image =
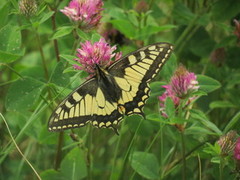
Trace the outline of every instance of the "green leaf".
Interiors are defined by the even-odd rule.
[[[229,68],[234,69],[238,69],[239,71],[240,67],[239,59],[240,53],[239,48],[237,46],[233,46],[233,47],[228,48],[227,52],[226,63]]]
[[[212,155],[213,156],[219,156],[221,152],[221,149],[218,143],[216,143],[213,145],[209,143],[206,143],[207,146],[205,147],[203,151],[207,153]]]
[[[211,19],[210,21],[210,15],[208,14],[202,14],[199,18],[197,22],[199,25],[206,26],[210,23]]]
[[[234,72],[236,73],[232,73],[232,77],[231,75],[230,79],[228,79],[227,87],[225,88],[230,89],[236,87],[239,83],[240,85],[240,73]]]
[[[187,7],[182,3],[175,3],[175,5],[173,11],[173,19],[177,21],[180,24],[184,24],[188,25],[191,21],[193,21],[196,16],[196,15],[192,13],[188,7]]]
[[[128,14],[127,13],[128,19],[133,25],[137,27],[139,25],[138,16],[138,12],[137,14],[134,10],[130,10]]]
[[[127,17],[123,10],[123,9],[117,7],[113,7],[112,4],[109,8],[110,10],[108,14],[109,16],[115,19],[127,19]]]
[[[158,179],[159,177],[159,172],[158,174],[159,166],[158,161],[155,155],[150,153],[140,152],[134,152],[132,156],[130,156],[131,160],[130,158],[132,168],[139,174],[145,178],[150,179]]]
[[[221,86],[220,82],[210,77],[203,75],[197,75],[197,80],[199,83],[200,87],[199,89],[208,93],[209,93],[221,87]]]
[[[222,135],[222,132],[215,124],[208,120],[208,119],[202,111],[194,109],[193,109],[191,110],[190,111],[191,117],[197,120],[199,120],[199,122],[203,124],[205,127],[210,129],[218,135],[220,135],[218,136]]]
[[[203,58],[209,58],[209,55],[212,51],[215,46],[216,43],[215,42],[211,37],[209,33],[202,27],[200,28],[198,28],[197,32],[195,32],[193,36],[191,38],[188,43],[188,47],[189,49],[193,54]]]
[[[164,78],[164,80],[169,80],[172,76],[178,66],[177,56],[176,58],[175,54],[171,54],[171,56],[162,69],[159,74],[161,75],[159,76]]]
[[[175,114],[175,110],[176,112],[175,106],[173,100],[169,97],[168,96],[165,102],[165,105],[166,113],[168,116],[169,117],[173,117]]]
[[[40,132],[38,136],[38,143],[41,144],[55,144],[57,143],[58,135],[60,134],[56,133],[53,133],[49,132],[45,125],[40,129]],[[39,126],[38,129],[40,128]]]
[[[45,80],[45,76],[44,71],[42,66],[32,66],[34,67],[29,67],[24,69],[21,71],[21,75],[25,77],[26,75],[26,77],[30,77],[37,80],[43,81]]]
[[[20,129],[24,128],[25,125],[29,122],[29,118],[32,114],[32,112],[28,111],[21,112],[17,111],[9,111],[6,117],[6,118],[10,120],[8,122],[13,124],[8,124],[12,127],[18,127]],[[29,137],[36,139],[38,137],[39,129],[42,125],[40,121],[35,119],[36,121],[31,126],[31,127],[24,130],[24,134],[28,136]]]
[[[74,28],[71,26],[64,26],[59,28],[58,28],[56,32],[54,33],[50,39],[52,40],[53,39],[57,39],[61,37],[65,36],[71,33]]]
[[[220,156],[215,157],[211,158],[211,162],[213,163],[220,164],[221,160],[220,161]]]
[[[59,86],[65,87],[69,82],[69,78],[70,78],[68,74],[67,73],[63,74],[64,68],[64,63],[60,61],[56,66],[51,76],[50,81],[51,82]]]
[[[127,20],[119,19],[117,20],[113,20],[109,21],[113,24],[113,26],[127,37],[131,39],[134,37],[135,37],[136,27],[132,26],[134,25]]]
[[[8,91],[6,98],[6,106],[7,110],[17,111],[20,112],[32,108],[38,99],[45,85],[45,84],[32,78],[26,77],[27,78],[17,80],[16,82],[12,83]]]
[[[158,103],[158,96],[161,96],[163,93],[165,89],[161,87],[164,85],[166,85],[166,83],[165,82],[155,81],[150,83],[151,95],[148,100],[148,103],[156,103],[154,104]]]
[[[8,17],[10,7],[9,4],[10,3],[5,3],[5,5],[3,5],[0,9],[0,28],[2,28],[6,23],[9,16]]]
[[[21,33],[17,26],[7,25],[0,30],[0,63],[8,63],[12,62],[16,60],[20,57],[24,55],[24,49],[21,49]]]
[[[22,56],[24,55],[24,49],[21,53],[20,51],[19,54],[15,54],[4,52],[0,50],[0,63],[10,63],[17,60],[18,59]]]
[[[209,106],[211,109],[220,108],[230,108],[237,107],[235,105],[228,101],[214,101],[212,102],[211,102]]]
[[[240,112],[238,112],[229,122],[226,127],[225,126],[223,133],[224,131],[224,135],[225,134],[232,129],[238,129],[240,126]]]
[[[165,85],[166,85],[166,83],[161,81],[155,81],[150,83],[151,95],[154,91],[155,93],[158,92],[162,89],[163,90],[162,86]]]
[[[61,173],[53,169],[50,169],[46,170],[42,172],[41,172],[40,176],[42,179],[43,180],[67,180],[66,178],[62,177]]]
[[[171,25],[155,26],[149,25],[151,26],[147,26],[139,30],[136,34],[134,38],[134,39],[138,39],[143,40],[146,38],[151,37],[149,36],[166,30],[169,30],[176,27],[177,26]]]
[[[137,133],[139,135],[145,137],[150,137],[154,132],[155,126],[152,122],[143,120],[143,117],[138,115],[133,115],[131,116],[127,116],[125,119],[127,125],[131,132]]]
[[[74,56],[66,54],[60,54],[60,58],[61,57],[66,60],[67,60],[71,65],[76,64],[82,65],[79,63],[78,62],[78,61],[73,60],[77,57],[75,56]]]
[[[185,134],[193,134],[200,135],[198,134],[211,135],[215,135],[213,132],[208,129],[198,126],[192,126],[188,128],[187,128],[185,132],[187,133]]]
[[[91,42],[98,42],[100,40],[101,36],[100,34],[96,33],[94,33],[93,35],[92,33]]]
[[[75,72],[76,74],[76,69],[75,71],[73,67],[68,67],[64,69],[63,74],[68,73],[74,73]]]
[[[146,119],[153,121],[165,123],[168,123],[168,120],[163,118],[159,113],[153,113],[148,115],[147,114]]]
[[[175,124],[184,124],[187,120],[183,118],[177,117],[172,117],[174,118],[170,118],[170,123]]]
[[[202,96],[207,96],[208,94],[206,92],[199,90],[195,92],[193,92],[191,94],[191,96],[198,96],[198,98]]]
[[[223,0],[219,0],[214,3],[213,4],[211,11],[210,11],[213,18],[218,21],[225,21],[231,19],[237,15],[239,13],[240,5],[239,1],[233,0],[226,0],[228,1]]]
[[[77,29],[77,34],[78,32],[79,37],[85,41],[89,40],[90,39],[89,34],[85,32],[80,29]]]
[[[86,164],[84,160],[84,153],[79,149],[81,148],[77,147],[73,149],[66,155],[61,164],[61,169],[60,167],[61,172],[66,179],[77,180],[81,179],[87,176],[87,171]]]
[[[50,18],[51,18],[51,17],[54,13],[54,11],[51,11],[47,13],[44,13],[44,15],[41,19],[39,23],[40,24],[44,23],[46,21]]]

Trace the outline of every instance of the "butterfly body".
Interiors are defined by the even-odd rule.
[[[139,114],[144,116],[142,109],[149,97],[150,90],[149,83],[156,75],[169,57],[173,49],[171,44],[166,43],[157,43],[142,48],[125,56],[112,64],[112,65],[105,69],[97,65],[96,66],[96,75],[82,84],[65,98],[58,106],[51,116],[49,122],[49,131],[58,131],[73,128],[81,127],[89,123],[100,128],[112,128],[116,131],[116,125],[123,119],[124,115]]]
[[[105,70],[98,67],[97,69],[97,73],[96,77],[98,80],[98,85],[104,94],[104,96],[108,98],[107,100],[111,102],[115,101],[116,103],[120,96],[120,90],[114,79],[115,78],[111,75]]]

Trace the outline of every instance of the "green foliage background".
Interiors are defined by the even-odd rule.
[[[240,20],[240,0],[146,0],[146,5],[139,9],[135,8],[140,0],[104,1],[103,17],[101,22],[111,24],[111,28],[117,30],[117,36],[109,36],[111,45],[116,44],[121,52],[126,54],[148,44],[159,42],[168,42],[173,44],[175,48],[174,53],[159,75],[151,85],[152,94],[145,107],[146,121],[138,116],[125,117],[120,129],[120,136],[115,135],[111,130],[92,128],[88,126],[74,130],[76,142],[70,136],[71,131],[60,133],[48,132],[47,125],[49,117],[54,107],[73,89],[77,87],[85,80],[86,74],[74,71],[72,67],[76,47],[86,40],[97,41],[100,37],[99,29],[87,32],[75,28],[67,17],[58,11],[69,3],[65,0],[58,1],[44,0],[38,0],[38,10],[35,16],[28,18],[19,13],[18,2],[14,0],[0,0],[0,111],[2,115],[0,119],[0,179],[37,179],[34,173],[16,149],[10,137],[3,119],[5,118],[19,147],[42,178],[47,180],[60,179],[64,180],[93,179],[181,179],[182,175],[182,153],[181,136],[174,123],[187,123],[184,133],[186,158],[186,179],[236,179],[235,164],[231,155],[222,159],[219,147],[215,142],[222,135],[233,129],[240,133],[239,113],[240,105],[240,50],[239,37],[234,34],[235,28],[233,19]],[[201,92],[190,113],[190,117],[187,121],[174,118],[167,120],[162,118],[159,114],[159,105],[158,98],[164,91],[162,85],[167,84],[174,70],[182,62],[191,72],[197,73]],[[174,114],[174,109],[168,101],[167,111]],[[56,55],[56,43],[58,43],[59,61]],[[75,41],[76,33],[79,39]]]

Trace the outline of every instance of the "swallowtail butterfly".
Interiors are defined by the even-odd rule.
[[[115,62],[106,69],[96,66],[96,75],[86,81],[66,97],[57,107],[52,114],[49,121],[48,127],[50,131],[59,131],[67,129],[81,127],[89,123],[100,128],[112,128],[117,132],[116,127],[125,115],[138,114],[144,116],[142,109],[149,97],[150,90],[149,83],[158,73],[169,57],[173,49],[173,45],[166,43],[157,43],[142,48],[123,57],[119,60]]]

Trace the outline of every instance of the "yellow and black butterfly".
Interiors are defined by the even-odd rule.
[[[50,131],[59,131],[67,129],[81,127],[89,123],[100,128],[112,128],[117,132],[116,127],[125,115],[138,114],[144,116],[142,109],[149,97],[150,90],[149,83],[156,75],[160,70],[169,57],[173,49],[173,45],[166,43],[157,43],[142,48],[125,56],[108,67],[109,68],[103,69],[96,65],[96,75],[85,82],[71,93],[62,101],[51,115],[48,126]]]

